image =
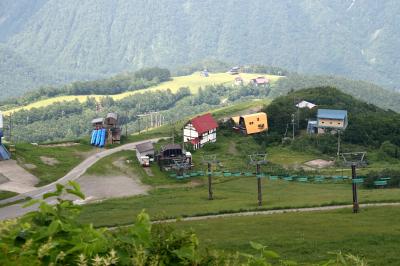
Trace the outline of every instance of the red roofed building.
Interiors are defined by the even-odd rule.
[[[216,142],[216,130],[219,126],[210,113],[208,113],[203,115],[195,117],[186,124],[183,130],[184,142],[187,143],[191,143],[195,149],[201,148],[205,144],[211,142]]]
[[[256,86],[264,86],[268,84],[269,82],[270,81],[266,78],[262,76],[260,77],[258,77],[250,80],[250,83]]]

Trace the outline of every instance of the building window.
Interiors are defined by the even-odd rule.
[[[255,123],[253,122],[248,123],[251,125],[252,125]]]
[[[257,118],[257,121],[259,121],[259,118]]]

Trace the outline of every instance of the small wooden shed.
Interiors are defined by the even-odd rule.
[[[116,127],[118,123],[118,115],[115,113],[108,113],[104,121],[104,124],[108,127]]]

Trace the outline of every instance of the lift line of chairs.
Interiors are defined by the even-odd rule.
[[[211,172],[211,176],[222,177],[237,177],[244,176],[248,177],[255,176],[258,178],[267,178],[270,180],[274,180],[295,181],[305,183],[310,182],[319,183],[332,181],[334,182],[338,182],[347,180],[351,180],[353,183],[360,184],[364,183],[365,177],[359,175],[357,179],[352,179],[347,176],[321,176],[323,175],[315,176],[299,176],[295,175],[287,176],[280,176],[268,175],[264,173],[258,175],[254,174],[256,173],[248,172],[213,171],[215,172]],[[181,180],[194,177],[205,176],[209,174],[207,171],[193,171],[191,172],[185,173],[182,175],[178,175],[175,173],[170,173],[169,177]],[[388,182],[391,178],[389,177],[383,177],[373,182],[375,187],[383,187],[387,186]]]

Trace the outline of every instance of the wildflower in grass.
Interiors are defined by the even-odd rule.
[[[39,249],[38,250],[38,258],[40,259],[50,254],[50,250],[54,247],[54,242],[53,244],[52,239],[50,236],[46,244],[41,245]]]
[[[103,264],[103,258],[101,257],[97,254],[96,255],[93,259],[92,257],[92,263],[93,261],[92,265],[95,266],[102,266]]]
[[[77,265],[80,266],[87,266],[87,260],[84,254],[80,254],[78,257],[77,261]]]

